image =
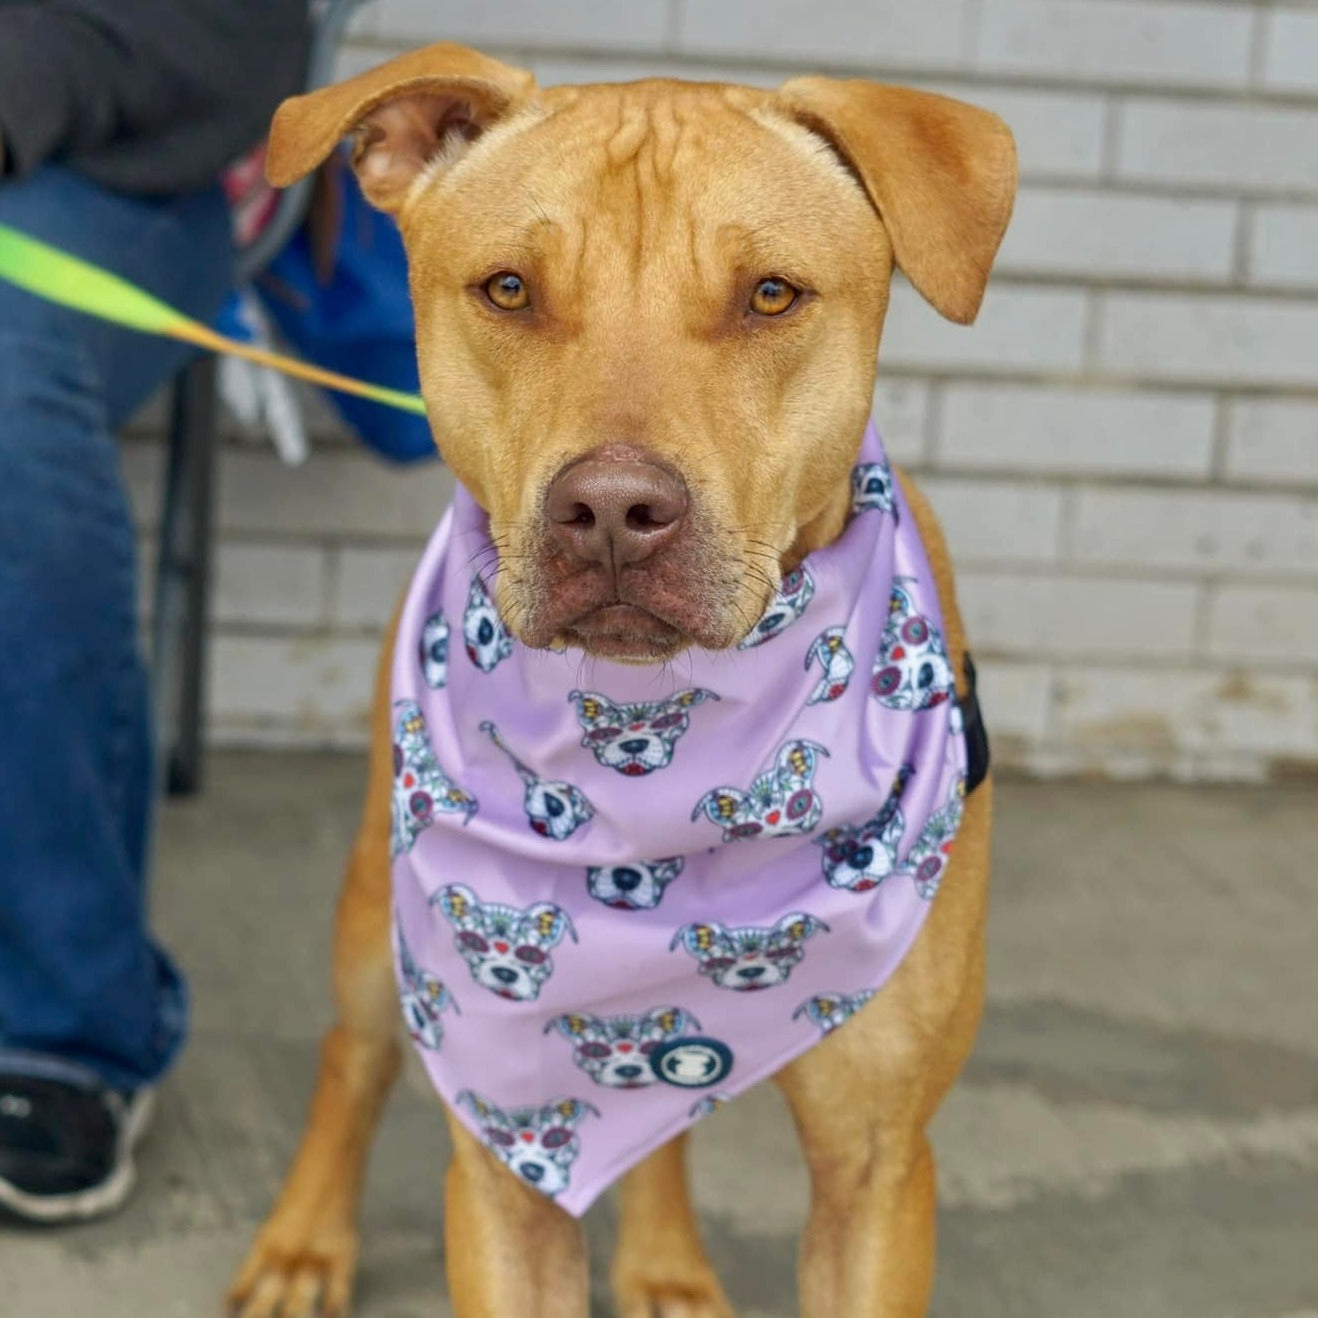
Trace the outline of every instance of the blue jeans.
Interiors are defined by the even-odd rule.
[[[146,910],[146,871],[153,788],[148,693],[138,642],[136,540],[112,431],[186,359],[185,346],[125,331],[52,305],[0,282],[0,1065],[51,1074],[94,1075],[116,1088],[133,1088],[157,1078],[175,1057],[186,1031],[186,989],[175,967],[149,935]],[[23,182],[0,184],[0,220],[109,268],[197,318],[215,315],[231,282],[230,220],[219,186],[186,196],[143,198],[114,194],[62,167],[45,167]]]

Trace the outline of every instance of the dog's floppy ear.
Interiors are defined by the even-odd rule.
[[[457,44],[439,43],[404,55],[346,81],[284,101],[273,119],[266,161],[266,176],[275,186],[287,186],[320,165],[344,136],[353,135],[352,161],[366,198],[381,210],[396,214],[420,170],[443,152],[455,158],[460,148],[525,100],[535,89],[534,76]]]
[[[944,96],[862,81],[807,77],[789,80],[778,92],[778,100],[793,118],[828,141],[862,182],[892,241],[896,262],[924,298],[946,318],[965,324],[974,320],[982,301],[991,266],[1010,218],[1017,182],[1016,151],[1010,130],[997,115]]]

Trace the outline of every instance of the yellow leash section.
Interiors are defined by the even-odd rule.
[[[292,357],[251,346],[218,333],[112,273],[0,223],[0,278],[44,299],[136,331],[171,337],[214,352],[230,354],[334,390],[366,398],[381,404],[424,416],[426,406],[420,395],[382,387],[316,367]]]

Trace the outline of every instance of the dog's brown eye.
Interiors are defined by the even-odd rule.
[[[767,316],[775,316],[783,314],[793,306],[799,294],[799,290],[784,280],[776,278],[769,278],[759,282],[754,289],[750,302],[750,309],[757,314]]]
[[[485,293],[491,302],[501,310],[510,311],[522,310],[529,306],[529,292],[523,279],[513,272],[505,271],[492,276],[484,286]]]

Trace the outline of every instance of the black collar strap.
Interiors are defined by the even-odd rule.
[[[967,753],[967,772],[965,790],[967,796],[983,782],[988,772],[990,761],[990,751],[988,738],[977,694],[977,680],[976,669],[968,651],[964,663],[967,688],[964,696],[960,699]]]

